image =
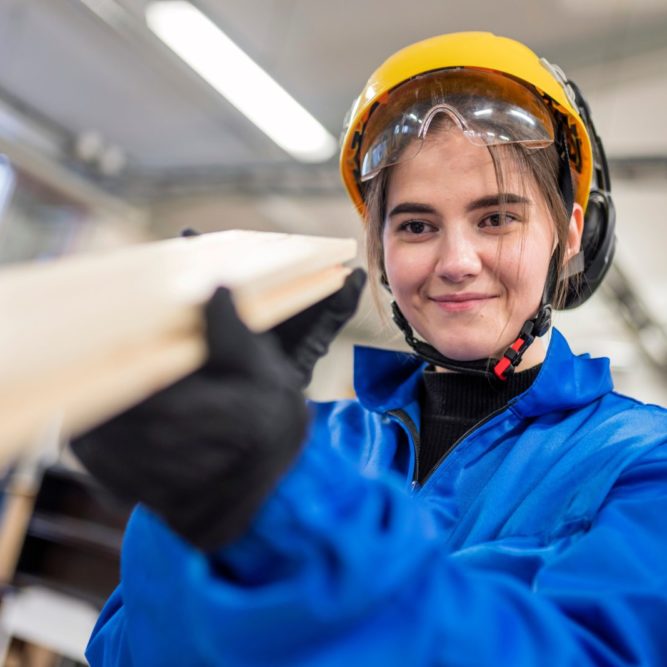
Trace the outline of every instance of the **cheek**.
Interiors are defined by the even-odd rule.
[[[531,309],[537,302],[542,294],[547,275],[553,240],[552,234],[547,230],[539,230],[539,233],[528,234],[516,244],[510,244],[500,248],[500,276],[510,295],[516,299],[519,303],[523,302],[528,304]]]
[[[424,252],[421,252],[418,244],[401,244],[388,241],[384,247],[384,267],[393,293],[399,295],[414,291],[424,280],[429,274],[429,262]]]

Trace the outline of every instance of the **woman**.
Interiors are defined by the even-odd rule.
[[[242,330],[223,292],[209,308],[210,367],[78,444],[80,458],[108,485],[143,502],[129,523],[124,547],[121,585],[107,604],[88,647],[91,665],[558,665],[662,665],[667,657],[667,413],[613,393],[607,360],[573,356],[561,335],[553,330],[547,350],[539,338],[549,331],[551,308],[576,306],[598,287],[613,253],[613,213],[603,153],[581,96],[562,74],[518,43],[484,33],[460,33],[418,43],[391,57],[374,75],[352,110],[343,145],[341,164],[347,190],[366,219],[370,274],[394,296],[393,313],[415,355],[362,348],[354,361],[358,400],[314,405],[304,447],[300,447],[306,419],[299,407],[299,385],[355,304],[361,281],[356,275],[342,292],[264,340]]]

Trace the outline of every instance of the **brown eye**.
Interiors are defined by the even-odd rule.
[[[516,216],[506,213],[495,213],[490,215],[489,215],[482,219],[479,224],[480,227],[490,227],[494,228],[503,227],[517,220]]]
[[[400,231],[404,231],[410,234],[421,235],[428,231],[432,231],[433,227],[427,223],[422,221],[416,220],[413,220],[402,223],[399,228]]]

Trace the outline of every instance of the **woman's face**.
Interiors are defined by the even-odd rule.
[[[544,200],[534,183],[521,183],[510,175],[503,194],[504,210],[499,205],[499,194],[493,162],[487,149],[473,145],[456,129],[430,135],[418,155],[393,167],[388,179],[383,242],[386,274],[395,300],[415,331],[445,356],[458,360],[470,360],[500,355],[516,338],[524,322],[535,315],[545,284],[549,261],[555,246],[555,230]],[[545,350],[533,344],[522,366],[541,362]],[[573,253],[579,240],[572,232]]]

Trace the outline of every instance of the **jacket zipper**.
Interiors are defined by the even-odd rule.
[[[394,409],[386,413],[396,418],[408,431],[411,438],[414,449],[415,459],[415,464],[412,479],[412,487],[414,488],[418,482],[419,470],[419,460],[420,438],[419,431],[416,425],[410,416],[403,409]],[[475,424],[456,440],[448,450],[438,461],[420,485],[423,487],[432,475],[459,444],[476,430],[481,427],[496,416],[510,408],[514,403],[516,399],[513,399],[504,406],[491,413]]]
[[[415,464],[412,479],[412,489],[416,486],[418,478],[419,468],[419,459],[420,439],[419,430],[414,422],[407,412],[401,409],[395,409],[385,413],[393,417],[406,428],[411,439],[414,450],[414,456]]]
[[[504,406],[491,413],[475,424],[456,440],[448,450],[438,461],[423,481],[421,486],[422,488],[444,461],[461,442],[474,432],[496,416],[510,408],[516,400],[511,400]]]

